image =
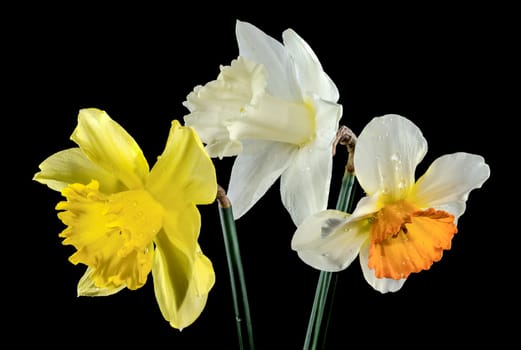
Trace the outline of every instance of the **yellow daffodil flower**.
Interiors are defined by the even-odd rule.
[[[113,294],[125,288],[135,290],[145,284],[148,274],[152,272],[155,295],[162,314],[172,327],[181,329],[193,323],[202,312],[215,279],[212,263],[202,252],[198,243],[201,221],[197,205],[213,203],[217,190],[215,169],[198,136],[192,128],[181,126],[178,121],[173,121],[164,151],[151,170],[140,148],[133,138],[104,111],[93,108],[79,110],[78,124],[70,138],[80,147],[67,149],[54,154],[41,163],[33,179],[61,193],[66,199],[57,204],[58,216],[67,227],[62,231],[63,244],[75,246],[76,252],[68,259],[74,264],[84,264],[88,268],[78,284],[78,296],[104,296]]]
[[[332,169],[332,147],[343,108],[337,103],[339,96],[336,86],[324,71],[317,57],[308,44],[291,29],[283,31],[283,44],[269,36],[251,24],[237,20],[236,27],[239,55],[229,66],[222,67],[217,79],[202,86],[196,86],[183,104],[191,111],[184,118],[185,124],[196,128],[211,157],[237,156],[232,168],[228,190],[228,196],[232,202],[235,220],[240,218],[260,199],[280,176],[281,200],[290,214],[295,224],[299,224],[304,218],[327,207],[327,203]]]
[[[364,129],[358,139],[354,156],[354,164],[357,178],[366,195],[360,201],[351,215],[337,210],[326,210],[309,217],[298,227],[292,240],[292,247],[304,262],[320,270],[333,272],[346,269],[358,255],[365,279],[374,289],[383,293],[398,291],[411,273],[429,269],[431,265],[441,259],[444,250],[450,249],[453,236],[457,233],[457,220],[464,212],[469,194],[473,189],[480,188],[490,175],[489,167],[481,156],[462,152],[444,155],[436,159],[422,176],[415,182],[415,170],[427,151],[427,143],[418,127],[406,118],[396,115],[386,115],[373,119]]]

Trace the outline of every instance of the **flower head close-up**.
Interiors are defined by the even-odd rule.
[[[385,115],[372,119],[359,135],[354,154],[354,166],[357,179],[365,194],[351,214],[336,210],[326,210],[309,217],[297,228],[292,241],[292,247],[303,261],[315,268],[325,271],[335,272],[345,269],[358,257],[366,281],[376,290],[383,293],[399,291],[410,274],[430,269],[432,264],[440,260],[444,251],[450,249],[453,237],[458,231],[457,225],[459,217],[465,212],[467,199],[471,191],[481,187],[490,175],[490,169],[482,156],[461,152],[443,155],[433,161],[424,174],[416,180],[415,171],[427,152],[427,143],[419,128],[408,119],[398,115]]]
[[[210,156],[219,158],[237,156],[232,167],[228,189],[228,195],[233,206],[235,220],[243,217],[279,178],[282,202],[296,225],[300,224],[306,217],[327,207],[332,168],[332,147],[342,114],[342,106],[338,104],[339,94],[337,87],[325,72],[314,51],[294,30],[288,29],[282,33],[282,43],[269,36],[250,23],[237,21],[235,30],[240,55],[227,66],[221,66],[217,79],[195,87],[183,104],[191,112],[184,117],[185,124],[194,128],[200,136]]]
[[[215,279],[212,263],[203,253],[198,242],[201,220],[197,205],[213,203],[216,197],[217,186],[215,169],[198,136],[192,128],[183,126],[176,120],[172,122],[165,148],[151,169],[136,141],[104,111],[96,108],[88,108],[79,110],[77,126],[70,137],[78,146],[55,153],[43,161],[33,179],[61,193],[65,199],[57,203],[58,217],[67,226],[60,234],[65,245],[72,245],[76,250],[69,258],[71,263],[86,265],[86,270],[77,287],[79,296],[109,296],[124,289],[135,290],[146,284],[148,275],[152,272],[155,296],[162,314],[172,327],[182,329],[193,323],[202,312]]]

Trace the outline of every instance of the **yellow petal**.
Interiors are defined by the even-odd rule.
[[[71,136],[71,139],[77,143],[90,160],[112,174],[123,182],[128,189],[135,189],[142,188],[144,184],[149,171],[149,166],[140,148],[133,138],[116,122],[110,118],[106,112],[95,108],[81,109],[78,116],[78,125]]]
[[[210,261],[202,255],[197,239],[200,231],[201,221],[198,209],[193,205],[188,205],[181,210],[166,212],[164,220],[163,230],[157,235],[155,240],[156,248],[154,262],[152,269],[156,298],[163,315],[173,327],[181,329],[192,323],[198,317],[206,302],[207,294],[214,282],[214,272]]]
[[[200,233],[201,223],[201,219],[199,211],[193,204],[187,204],[183,207],[179,207],[175,210],[166,211],[163,220],[163,231],[168,241],[164,240],[161,242],[173,245],[178,249],[192,261],[193,261],[197,247],[197,241]],[[156,245],[161,243],[156,241]]]
[[[192,324],[200,315],[205,307],[209,292],[215,281],[215,276],[212,264],[208,258],[202,254],[198,245],[192,260],[170,242],[165,234],[161,233],[158,236],[154,263],[152,268],[155,296],[162,314],[171,326],[180,330]]]
[[[69,259],[74,264],[81,263],[93,268],[91,276],[95,286],[99,288],[112,289],[125,285],[130,289],[137,289],[145,283],[152,264],[153,250],[152,240],[160,229],[162,225],[163,209],[148,193],[142,190],[121,192],[108,196],[98,191],[98,183],[94,181],[88,185],[73,184],[65,188],[61,193],[68,199],[59,203],[56,208],[63,211],[57,215],[67,227],[60,235],[65,238],[63,244],[73,245],[77,250]]]
[[[210,259],[205,256],[199,246],[196,252],[196,257],[193,278],[195,291],[196,295],[203,295],[208,294],[211,289],[215,283],[215,275],[213,265],[210,260]]]
[[[77,290],[77,296],[88,296],[92,297],[97,296],[107,296],[112,295],[117,293],[127,286],[124,284],[116,288],[108,289],[110,288],[105,288],[97,287],[94,282],[92,278],[93,273],[95,269],[88,267],[86,271],[78,283]]]
[[[215,168],[212,161],[206,152],[199,137],[192,128],[181,126],[178,121],[174,119],[165,149],[151,170],[146,187],[154,196],[159,201],[167,208],[175,208],[185,203],[202,204],[209,204],[215,200],[217,192],[217,184]]]
[[[46,185],[53,190],[60,191],[70,184],[75,183],[88,184],[91,180],[96,179],[100,185],[100,191],[106,193],[114,193],[124,189],[123,185],[118,178],[104,169],[90,161],[79,148],[71,148],[56,153],[50,156],[39,165],[40,171],[33,176],[34,180]]]

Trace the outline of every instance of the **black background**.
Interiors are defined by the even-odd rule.
[[[517,234],[514,209],[508,209],[499,196],[510,186],[499,178],[500,159],[516,154],[496,151],[498,143],[504,142],[507,117],[501,109],[510,96],[499,91],[511,78],[505,66],[509,58],[511,25],[507,9],[472,6],[418,7],[319,7],[299,6],[289,11],[259,3],[243,8],[194,5],[97,7],[88,3],[75,8],[40,6],[7,10],[3,16],[15,19],[4,28],[4,97],[9,108],[4,120],[4,176],[7,192],[4,205],[8,207],[3,285],[8,323],[19,344],[107,346],[160,345],[175,349],[237,349],[232,299],[217,205],[200,206],[203,221],[199,244],[214,264],[217,279],[200,319],[181,332],[170,327],[161,316],[154,297],[151,277],[143,288],[101,298],[76,298],[76,285],[84,270],[66,261],[74,248],[62,245],[58,234],[64,228],[53,210],[61,195],[32,180],[40,162],[51,154],[74,145],[68,138],[76,125],[78,109],[86,107],[102,108],[137,140],[150,164],[162,152],[172,118],[180,120],[188,112],[181,104],[194,86],[215,79],[221,64],[226,65],[238,55],[235,33],[235,19],[246,20],[280,41],[282,31],[291,27],[309,43],[338,87],[344,111],[341,122],[358,134],[371,118],[392,112],[408,117],[422,129],[430,148],[418,171],[419,176],[437,156],[462,150],[484,156],[491,169],[491,176],[482,188],[472,192],[451,249],[430,270],[411,276],[399,292],[382,295],[366,284],[357,261],[339,275],[328,340],[330,349],[355,348],[355,344],[373,346],[390,344],[410,348],[491,341],[499,345],[510,335],[503,319],[519,307],[512,295],[514,256],[506,252]],[[239,235],[258,349],[301,349],[319,272],[302,263],[289,246],[295,227],[280,202],[278,181],[248,214],[236,222]],[[347,153],[341,148],[334,160],[329,207],[335,205]],[[226,188],[233,159],[215,160],[219,183]]]

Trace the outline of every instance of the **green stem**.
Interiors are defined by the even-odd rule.
[[[341,186],[338,201],[337,199],[336,209],[341,211],[348,212],[353,203],[354,198],[353,193],[354,186],[355,180],[355,176],[349,172],[345,172],[343,177]]]
[[[219,206],[219,213],[223,234],[232,292],[239,346],[240,350],[254,350],[253,332],[246,285],[235,224],[233,217],[232,207],[222,188],[219,188],[218,198]],[[236,287],[238,282],[239,288]]]
[[[325,347],[326,336],[334,298],[334,294],[336,287],[337,274],[332,272],[321,271],[318,279],[315,296],[309,321],[304,346],[304,350],[313,349],[317,349],[318,344],[320,339],[322,339],[322,348]],[[350,211],[353,203],[353,192],[355,180],[355,175],[346,170],[343,177],[340,192],[335,209],[347,212]],[[321,324],[327,309],[326,326],[321,334]],[[329,292],[331,281],[334,275],[334,288]]]

